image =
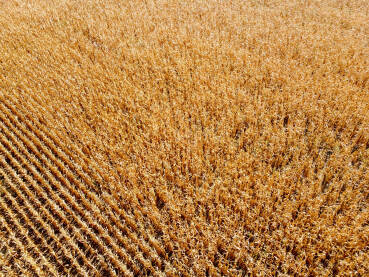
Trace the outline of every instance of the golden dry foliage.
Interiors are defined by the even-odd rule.
[[[203,0],[148,0],[144,1],[92,0],[1,0],[0,8],[0,275],[19,276],[142,276],[369,276],[369,5],[367,0],[288,1],[274,0],[227,1]]]

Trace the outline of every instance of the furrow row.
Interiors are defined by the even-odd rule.
[[[45,230],[38,220],[30,210],[26,206],[20,207],[21,204],[14,194],[13,195],[7,190],[10,190],[8,185],[4,184],[0,189],[0,195],[3,202],[7,204],[7,211],[12,214],[12,219],[17,219],[20,224],[24,229],[24,234],[26,234],[34,240],[39,250],[50,263],[58,273],[63,275],[63,276],[67,275],[67,271],[66,265],[62,264],[61,261],[66,258],[59,252],[56,245],[54,245],[54,241],[48,236]]]
[[[67,260],[66,264],[71,262],[73,267],[78,268],[78,272],[82,272],[86,277],[91,267],[87,268],[81,267],[81,265],[88,265],[86,258],[82,256],[78,248],[75,244],[69,244],[68,237],[65,233],[65,231],[60,229],[54,218],[52,216],[45,208],[37,196],[33,195],[18,175],[16,166],[12,168],[7,162],[6,164],[5,159],[0,159],[0,165],[4,170],[0,169],[0,173],[4,175],[6,183],[5,186],[7,186],[10,193],[17,194],[17,199],[21,201],[20,206],[24,205],[31,208],[33,218],[38,218],[46,233],[45,235],[50,237],[53,244],[54,241],[57,246],[69,260]],[[72,232],[68,235],[72,237]],[[80,261],[77,264],[76,261]]]
[[[5,159],[11,160],[13,156],[15,157],[14,168],[20,176],[20,177],[28,186],[34,197],[31,196],[35,203],[46,210],[53,218],[57,220],[57,226],[59,226],[61,233],[67,231],[70,236],[76,240],[77,249],[80,249],[82,258],[85,262],[89,257],[87,256],[93,256],[94,250],[90,245],[91,241],[86,238],[79,228],[75,226],[75,222],[72,222],[73,219],[69,211],[64,209],[65,205],[64,201],[55,197],[58,193],[56,189],[51,189],[49,184],[46,183],[39,174],[33,165],[29,166],[26,159],[10,149],[8,150],[9,146],[5,142],[6,149],[1,142],[0,145],[0,153],[4,155]],[[103,263],[103,257],[99,256],[95,257],[94,268],[100,270]]]
[[[87,216],[81,208],[75,204],[75,200],[66,192],[62,182],[47,170],[43,166],[38,159],[39,157],[27,151],[27,149],[32,145],[20,145],[17,141],[18,137],[16,137],[5,128],[3,128],[3,132],[7,133],[8,139],[13,136],[12,140],[14,145],[5,142],[5,147],[13,150],[11,155],[17,155],[19,160],[23,155],[26,160],[23,161],[23,165],[27,166],[30,161],[36,169],[31,173],[36,176],[36,180],[45,186],[53,188],[54,194],[60,204],[63,203],[61,209],[65,211],[77,228],[80,228],[86,235],[89,239],[89,242],[97,249],[103,253],[110,253],[109,257],[102,255],[102,260],[112,264],[114,268],[121,268],[120,264],[117,259],[112,258],[113,256],[110,249],[105,247],[110,244],[108,243],[104,246],[101,244],[100,239],[96,237],[96,235],[91,232],[92,226],[94,226],[91,216]],[[87,220],[89,225],[87,226],[83,219]],[[22,143],[28,143],[25,139]],[[18,155],[18,149],[21,153]],[[15,145],[17,149],[13,149]],[[59,179],[61,174],[59,172]],[[54,168],[54,174],[56,171]],[[45,164],[45,159],[43,162]]]
[[[17,241],[18,248],[21,248],[21,245],[24,245],[24,248],[28,254],[32,256],[37,264],[39,264],[48,276],[57,276],[57,270],[55,270],[55,267],[48,262],[45,256],[40,249],[38,244],[35,236],[27,236],[23,234],[28,234],[28,230],[23,227],[13,216],[13,212],[9,212],[10,208],[3,196],[0,196],[0,213],[1,213],[4,225],[16,238],[23,238]],[[38,251],[34,250],[38,249]]]
[[[101,207],[102,203],[96,194],[89,191],[83,186],[79,187],[92,202],[98,205],[98,208],[105,210],[108,214],[108,218],[113,221],[115,225],[119,227],[121,231],[128,235],[131,240],[137,245],[139,245],[142,252],[147,253],[153,258],[153,265],[163,268],[161,261],[157,254],[163,257],[165,252],[158,244],[158,243],[145,234],[144,240],[140,239],[135,232],[132,232],[116,218],[116,214],[125,221],[129,225],[131,229],[137,229],[137,226],[131,218],[124,213],[122,211],[113,200],[109,199],[106,194],[102,196],[114,211],[108,210],[105,206]],[[81,178],[84,182],[89,184],[89,187],[93,187],[91,180],[71,164],[70,160],[66,158],[66,154],[60,151],[56,145],[46,137],[41,134],[37,135],[38,125],[35,132],[34,132],[42,142],[49,142],[46,146],[40,144],[37,146],[42,148],[39,150],[48,153],[48,158],[53,159],[53,161],[61,167],[68,168],[73,168],[72,173],[76,174],[78,178]],[[17,124],[17,127],[21,129],[24,133],[28,131],[21,125],[26,120],[19,121],[18,117],[18,124],[15,118],[11,114],[9,115],[13,125]],[[67,177],[73,182],[78,185],[78,181],[70,173]],[[146,244],[148,242],[150,246],[154,248],[157,253],[151,251]],[[58,157],[62,160],[63,164],[60,163],[54,156]],[[32,126],[28,124],[27,127],[29,133]],[[11,109],[11,113],[16,113],[17,110]],[[167,261],[164,262],[169,268]],[[51,149],[52,153],[49,152]]]
[[[3,218],[0,218],[0,276],[18,276],[22,274],[22,276],[40,276],[39,267],[34,266],[35,262],[32,258],[32,262],[28,257],[28,261],[24,256],[28,253],[18,238],[14,237],[10,232]]]
[[[73,194],[73,197],[79,205],[76,205],[74,200],[69,202],[73,210],[77,212],[82,218],[86,218],[88,220],[87,225],[93,230],[96,235],[100,235],[107,242],[106,245],[111,248],[122,258],[126,256],[118,246],[110,239],[114,237],[114,240],[119,239],[118,243],[123,244],[125,249],[128,249],[132,256],[141,263],[141,267],[148,268],[152,273],[154,270],[140,255],[136,255],[136,249],[134,249],[133,245],[126,241],[126,238],[116,234],[112,235],[115,230],[110,224],[106,224],[105,220],[101,216],[98,208],[94,207],[94,201],[87,202],[81,193],[76,190],[70,183],[68,179],[67,181],[57,168],[46,158],[41,155],[37,155],[38,151],[32,141],[31,142],[16,130],[8,120],[7,118],[1,118],[0,114],[0,118],[7,124],[7,128],[11,129],[23,143],[26,143],[26,148],[28,152],[32,151],[41,164],[46,165],[51,172],[50,177],[56,179],[52,181],[61,181],[61,185],[69,190],[69,192]],[[92,211],[94,217],[97,217],[104,226],[93,223],[90,214],[86,216],[85,210],[90,213]],[[110,234],[108,235],[104,234],[105,229],[102,227],[108,228]],[[47,171],[42,173],[46,176],[49,172]],[[79,183],[75,181],[74,185],[79,185]],[[82,209],[78,206],[82,204]],[[42,166],[38,167],[42,170]],[[69,194],[68,197],[72,197]],[[91,209],[92,205],[94,209]],[[98,212],[95,212],[96,209]]]
[[[123,228],[134,242],[136,243],[140,236],[142,237],[145,242],[149,244],[151,248],[155,249],[157,254],[153,256],[155,260],[154,262],[161,268],[157,255],[158,255],[163,258],[166,266],[173,271],[173,266],[168,262],[168,258],[164,249],[160,244],[155,237],[159,230],[160,233],[160,226],[156,225],[157,220],[150,215],[149,217],[143,210],[138,207],[143,219],[149,220],[149,228],[136,234],[139,229],[137,224],[135,222],[137,219],[136,215],[129,215],[122,211],[116,203],[120,201],[116,194],[109,195],[103,194],[101,196],[105,202],[109,204],[109,207],[113,209],[113,217],[111,218],[118,227]],[[25,118],[20,114],[17,111],[12,105],[4,101],[4,104],[9,111],[10,117],[14,113],[18,118],[18,122],[21,126],[25,125],[29,132],[34,133],[39,139],[41,143],[46,143],[46,145],[55,157],[59,157],[67,168],[68,167],[80,178],[91,187],[93,186],[91,178],[74,166],[68,157],[71,157],[75,159],[75,154],[67,149],[63,149],[48,131],[43,126],[31,120],[33,119]],[[95,180],[103,181],[101,177],[103,174],[98,168],[94,168],[91,172]],[[74,151],[80,155],[78,156],[84,159],[85,164],[89,164],[85,156],[82,152],[71,145]],[[126,231],[127,227],[126,226],[122,227],[119,219],[123,219],[134,232]],[[32,105],[28,105],[28,109],[33,110]],[[118,215],[118,223],[115,219],[115,214]],[[30,102],[35,101],[31,98],[30,98]],[[97,171],[101,176],[96,175]],[[143,247],[142,252],[146,251]],[[33,104],[37,105],[37,103],[33,102]],[[83,166],[87,170],[87,166]],[[13,124],[17,124],[14,121]],[[94,200],[96,202],[96,196]]]
[[[16,273],[16,269],[14,269],[14,263],[11,265],[10,261],[4,257],[0,254],[0,276],[4,277],[7,276],[11,276],[11,277],[19,275],[19,273]]]

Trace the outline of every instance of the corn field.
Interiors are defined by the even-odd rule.
[[[365,0],[308,0],[304,1],[258,0],[126,0],[0,0],[0,276],[363,276],[369,276],[369,3]]]

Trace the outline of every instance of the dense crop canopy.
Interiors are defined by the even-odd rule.
[[[26,1],[0,0],[0,274],[54,276],[66,275],[129,276],[151,275],[158,276],[271,276],[275,274],[303,276],[365,276],[369,271],[369,6],[366,0],[288,1],[275,0],[227,1],[203,0],[186,1],[166,0],[128,1],[108,0],[30,0]]]

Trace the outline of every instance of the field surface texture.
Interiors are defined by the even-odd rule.
[[[224,1],[204,0],[148,0],[144,1],[92,0],[0,0],[0,276],[363,276],[369,276],[369,4],[366,0],[287,1],[275,0]]]

